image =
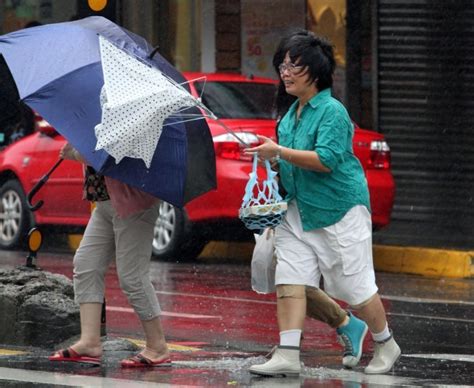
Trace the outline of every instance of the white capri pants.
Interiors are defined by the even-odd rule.
[[[288,205],[288,210],[285,218],[281,225],[276,228],[275,235],[275,243],[277,262],[275,281],[275,285],[306,285],[319,288],[322,275],[324,282],[324,289],[330,296],[343,301],[353,306],[363,303],[377,293],[378,289],[375,282],[372,251],[372,229],[370,213],[365,206],[356,206],[349,210],[342,220],[330,226],[309,231],[303,231],[298,208],[295,201],[291,201]]]
[[[155,291],[150,278],[149,271],[152,249],[152,242],[155,222],[158,216],[158,204],[144,211],[125,218],[119,218],[110,201],[97,202],[87,226],[82,240],[74,258],[74,269],[73,280],[76,303],[103,303],[105,287],[105,277],[109,264],[115,259],[117,273],[121,289],[126,295],[130,304],[134,309],[141,320],[150,320],[160,315],[161,311]]]

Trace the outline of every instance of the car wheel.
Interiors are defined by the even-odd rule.
[[[202,252],[206,244],[205,240],[191,232],[191,226],[187,218],[185,211],[177,208],[167,202],[161,201],[159,209],[159,215],[155,224],[154,233],[154,237],[152,247],[153,256],[158,259],[165,260],[174,260],[178,261],[194,259]]]
[[[26,240],[25,236],[33,224],[33,218],[26,202],[26,197],[20,183],[16,180],[9,180],[0,187],[0,248],[5,249],[10,249],[22,247],[26,244]]]

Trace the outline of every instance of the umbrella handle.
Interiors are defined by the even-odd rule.
[[[29,209],[33,212],[37,210],[42,207],[43,203],[44,203],[43,200],[39,200],[34,206],[32,203],[33,198],[35,195],[42,187],[47,181],[49,177],[53,172],[61,163],[64,159],[60,158],[44,176],[35,184],[31,190],[27,195],[27,201]]]

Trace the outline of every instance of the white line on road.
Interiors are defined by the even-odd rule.
[[[413,303],[420,303],[443,304],[450,304],[469,305],[473,305],[474,307],[474,302],[470,301],[457,300],[437,299],[423,298],[403,296],[381,295],[382,298],[393,301],[399,301]]]
[[[456,354],[402,354],[403,357],[419,358],[430,359],[444,360],[455,361],[470,362],[474,362],[474,355]]]
[[[276,304],[276,302],[247,298],[239,298],[197,294],[167,291],[156,291],[157,294],[166,295],[170,295],[188,297],[230,301],[237,302],[263,304]],[[402,297],[386,295],[381,295],[381,299],[396,301],[401,301],[409,303],[443,304],[459,304],[470,305],[474,303],[466,301],[455,301],[435,299],[426,299],[407,297]],[[415,318],[451,321],[471,323],[474,322],[473,320],[450,317],[444,317],[409,314],[387,312],[387,315],[405,316]],[[174,314],[173,312],[168,314]]]
[[[8,368],[0,367],[0,381],[11,381],[28,382],[36,384],[45,384],[49,386],[54,386],[59,385],[63,386],[84,387],[118,387],[123,388],[146,387],[170,387],[170,384],[155,383],[147,381],[129,380],[103,377],[99,377],[80,375],[74,375],[55,372],[37,371],[13,368]]]
[[[423,315],[414,314],[400,313],[386,312],[386,315],[407,317],[425,319],[434,320],[451,321],[469,323],[474,323],[474,320],[464,319],[460,318],[448,317],[435,316]]]
[[[218,300],[230,300],[236,302],[240,302],[274,304],[276,302],[254,300],[242,298],[235,298],[211,296],[194,294],[167,292],[162,291],[156,293],[165,294],[171,294],[180,296],[193,297],[208,298]],[[396,313],[388,311],[386,315],[407,317],[424,319],[437,320],[452,321],[468,323],[474,323],[474,320],[450,317],[431,316],[425,315],[401,313]],[[161,315],[165,316],[181,318],[198,319],[222,319],[222,316],[214,316],[194,314],[180,313],[162,311]],[[107,306],[107,311],[111,311],[129,313],[134,313],[133,308],[128,308],[113,306]]]
[[[244,298],[226,297],[210,295],[195,294],[191,293],[186,293],[167,291],[156,291],[157,294],[167,295],[184,296],[189,297],[202,298],[220,300],[225,300],[237,302],[243,302],[263,304],[277,304],[273,301],[266,301],[254,299]]]
[[[474,302],[466,301],[458,301],[443,299],[427,299],[414,297],[400,296],[384,295],[380,295],[382,299],[394,301],[401,301],[411,303],[441,304],[453,304],[470,305],[474,305]],[[213,299],[222,300],[226,300],[239,302],[243,302],[265,304],[277,304],[273,301],[268,301],[249,298],[239,298],[197,294],[191,293],[187,293],[168,291],[156,291],[157,294],[167,295],[186,296],[191,297]]]
[[[178,313],[162,311],[160,316],[168,316],[173,317],[188,318],[209,319],[222,319],[222,316],[216,316],[202,315],[194,314]],[[129,313],[134,313],[135,311],[131,308],[127,308],[112,306],[107,306],[106,309],[107,311],[111,311]]]

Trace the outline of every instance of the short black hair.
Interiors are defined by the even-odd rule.
[[[34,20],[27,22],[24,26],[24,28],[28,28],[40,26],[44,25],[40,22],[36,20]]]
[[[283,62],[287,52],[288,52],[288,45],[290,41],[293,36],[300,35],[304,36],[308,34],[308,30],[298,28],[291,30],[283,37],[278,45],[274,54],[272,63],[276,73],[279,74],[279,65]]]
[[[273,65],[277,72],[279,64],[283,62],[287,52],[292,62],[307,67],[310,82],[316,82],[317,90],[321,90],[332,87],[333,81],[333,75],[336,64],[334,57],[333,45],[327,39],[317,36],[310,31],[304,30],[298,30],[284,37],[280,43],[275,53],[273,60]]]
[[[272,63],[275,71],[279,76],[279,65],[283,62],[287,52],[288,52],[287,45],[292,36],[300,34],[305,35],[309,32],[306,30],[297,28],[289,31],[281,40],[275,51]],[[287,111],[291,105],[298,97],[291,95],[286,92],[284,85],[280,77],[280,79],[275,99],[275,108],[277,116],[281,118]]]

